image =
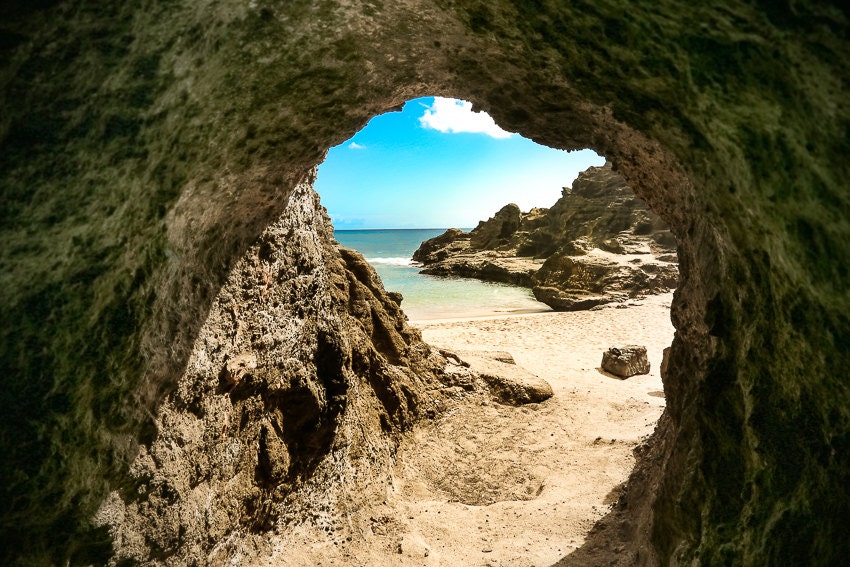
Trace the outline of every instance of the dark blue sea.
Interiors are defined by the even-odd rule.
[[[402,308],[411,319],[428,319],[496,315],[515,312],[546,311],[550,309],[535,300],[530,290],[515,286],[487,282],[466,278],[432,276],[419,273],[419,265],[411,260],[414,252],[423,241],[443,233],[446,229],[383,229],[379,230],[336,230],[335,237],[342,245],[360,251],[375,269],[381,278],[387,290],[400,292],[403,296]]]

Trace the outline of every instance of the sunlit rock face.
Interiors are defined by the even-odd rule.
[[[618,528],[631,544],[622,554],[624,564],[840,564],[850,552],[850,386],[840,370],[850,365],[850,299],[848,288],[850,109],[848,105],[848,14],[837,6],[728,3],[697,8],[690,3],[546,3],[425,1],[385,2],[80,2],[4,3],[0,16],[0,129],[2,328],[2,539],[4,564],[101,562],[114,553],[108,528],[94,529],[89,521],[113,489],[131,490],[138,463],[164,439],[156,427],[195,370],[205,322],[217,313],[233,269],[247,269],[245,254],[262,254],[258,238],[282,213],[296,232],[314,220],[288,217],[287,204],[329,147],[347,139],[371,117],[418,95],[463,97],[491,113],[502,127],[556,148],[592,147],[607,157],[632,188],[671,226],[679,242],[680,281],[671,315],[677,328],[664,380],[668,407],[638,480],[627,495],[633,520]],[[358,260],[329,251],[310,256],[303,241],[283,239],[333,281],[357,282]],[[414,400],[431,386],[421,372],[383,343],[379,363],[405,369],[376,392],[406,382]],[[334,392],[312,389],[318,412],[339,425],[360,401],[348,397],[344,410],[332,405]],[[292,462],[314,462],[287,440],[288,463],[257,460],[260,470],[289,482]],[[253,363],[248,355],[222,362],[222,384],[235,390]],[[362,303],[344,301],[315,323],[357,316]],[[140,532],[166,524],[169,507],[151,506]],[[235,518],[258,519],[249,502],[226,501]],[[132,548],[166,563],[173,552],[144,545]],[[332,357],[321,375],[348,368],[346,356]],[[352,343],[354,331],[334,326],[334,344]],[[400,420],[370,434],[388,440],[404,425]],[[307,354],[320,343],[307,334],[294,342]],[[259,413],[246,424],[259,432],[270,415]],[[333,447],[339,426],[317,448]],[[386,305],[379,290],[365,304]],[[364,373],[343,371],[348,386]],[[366,334],[367,351],[384,339]],[[412,334],[404,347],[419,349]]]
[[[232,269],[201,328],[187,366],[174,391],[159,405],[156,417],[157,439],[141,449],[129,468],[130,483],[112,492],[96,514],[95,523],[106,525],[114,540],[117,560],[193,565],[200,557],[215,565],[249,549],[255,557],[269,552],[266,534],[276,527],[320,514],[319,524],[333,533],[344,510],[371,500],[384,500],[391,478],[389,468],[399,432],[422,415],[435,415],[441,404],[444,358],[421,341],[419,333],[406,325],[398,305],[384,293],[377,275],[359,253],[334,246],[330,221],[320,206],[310,178],[291,193],[280,220],[268,227]]]
[[[495,215],[467,233],[455,228],[422,243],[413,254],[413,260],[423,263],[421,273],[470,277],[531,287],[536,299],[556,310],[574,311],[675,289],[678,277],[675,239],[666,225],[638,198],[621,177],[606,164],[601,167],[590,167],[579,175],[551,208],[535,208],[524,214],[514,203],[503,206]]]

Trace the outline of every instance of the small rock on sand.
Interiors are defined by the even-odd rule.
[[[620,377],[625,378],[640,374],[649,374],[650,366],[647,356],[647,351],[646,346],[630,345],[619,347],[610,347],[603,355],[601,366],[603,370]]]

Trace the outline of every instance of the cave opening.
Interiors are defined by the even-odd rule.
[[[681,277],[671,311],[676,330],[665,388],[667,408],[656,438],[660,456],[644,490],[635,482],[628,519],[617,527],[631,543],[613,564],[837,565],[847,558],[850,502],[850,395],[841,369],[848,366],[850,296],[846,292],[848,125],[847,12],[833,3],[696,3],[478,2],[278,2],[217,2],[214,10],[198,10],[179,2],[112,3],[37,2],[43,10],[4,9],[2,142],[4,338],[3,501],[4,564],[91,564],[71,554],[89,541],[88,520],[107,485],[130,474],[134,488],[112,516],[116,564],[224,562],[265,554],[269,540],[240,531],[245,514],[276,504],[255,477],[259,457],[267,481],[293,461],[269,458],[287,438],[286,423],[269,411],[289,386],[301,390],[320,416],[345,419],[339,439],[351,439],[362,424],[361,460],[333,445],[335,470],[326,469],[291,508],[345,523],[347,509],[323,497],[327,478],[360,490],[356,475],[332,476],[365,462],[388,463],[390,434],[403,419],[370,413],[372,405],[404,412],[404,400],[427,407],[429,390],[401,365],[382,366],[366,346],[392,350],[399,344],[368,310],[392,303],[384,297],[334,304],[361,264],[330,246],[305,179],[323,154],[374,116],[416,93],[462,94],[491,113],[503,127],[557,148],[593,147],[607,156],[640,196],[677,230]],[[381,397],[353,389],[343,413],[334,366],[368,368]],[[163,439],[148,440],[128,473],[125,458],[148,411]],[[361,518],[362,533],[406,534],[381,514]],[[168,390],[164,385],[209,379],[207,389]],[[357,318],[373,324],[374,340],[346,324]],[[234,381],[236,396],[220,392],[219,375]],[[413,533],[401,547],[424,550]],[[258,237],[270,244],[262,254],[252,251]],[[330,370],[330,380],[314,380],[317,369]],[[284,292],[267,285],[277,275]],[[241,333],[252,322],[262,333]]]
[[[553,563],[580,546],[590,527],[613,509],[635,464],[634,448],[652,434],[665,406],[661,365],[674,336],[669,312],[678,276],[677,242],[667,226],[651,212],[602,158],[588,150],[570,172],[560,169],[547,181],[557,194],[553,202],[534,201],[516,209],[518,222],[499,218],[523,188],[498,194],[499,203],[481,204],[481,194],[463,187],[471,179],[446,170],[431,178],[405,166],[405,158],[393,159],[391,150],[421,158],[421,147],[396,131],[376,161],[378,170],[390,169],[399,176],[388,182],[374,182],[376,172],[356,163],[377,146],[368,129],[389,114],[378,116],[354,137],[330,150],[314,185],[328,211],[340,245],[359,250],[375,270],[388,291],[397,293],[408,319],[428,343],[478,369],[514,374],[513,379],[540,379],[551,386],[555,396],[541,403],[517,404],[491,399],[428,424],[401,445],[393,506],[403,505],[421,537],[402,546],[403,553],[433,553],[431,547],[441,547],[445,558],[460,562],[470,559],[469,536],[477,532],[493,557],[511,561],[523,557]],[[634,288],[618,295],[614,301],[563,293],[556,309],[535,299],[530,278],[453,266],[433,275],[419,273],[428,264],[414,260],[417,248],[442,238],[450,245],[437,248],[437,256],[457,253],[457,242],[491,240],[481,248],[489,254],[530,258],[536,271],[559,251],[561,268],[553,278],[578,280],[631,280]],[[625,380],[601,368],[599,359],[608,347],[637,343],[647,348],[650,371]],[[429,216],[427,207],[437,200],[445,209],[468,201],[476,217],[459,217],[457,238],[445,217]],[[409,190],[409,210],[389,221],[386,206]],[[452,293],[467,294],[467,307],[422,308],[423,303],[451,300]],[[418,108],[418,127],[440,99],[415,99],[404,108]],[[410,179],[451,186],[445,195],[407,185]],[[504,294],[490,310],[480,308],[482,288]],[[355,198],[360,213],[348,214],[335,201],[342,195]],[[546,231],[533,231],[548,223],[539,219],[559,203],[560,224],[550,219]],[[570,234],[569,242],[550,243],[554,226]],[[450,535],[439,527],[450,516],[458,529]],[[539,170],[526,164],[513,166],[527,178]],[[430,296],[409,280],[432,281]],[[609,266],[608,276],[593,274],[595,261]],[[525,242],[508,244],[519,231]],[[486,164],[467,167],[479,175]],[[446,184],[453,174],[463,181]],[[441,124],[448,133],[456,132],[451,125]],[[566,213],[572,206],[581,209],[577,214]],[[326,176],[327,167],[338,170]],[[448,99],[453,105],[469,104]]]

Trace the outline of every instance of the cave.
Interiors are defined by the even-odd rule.
[[[114,553],[115,535],[90,520],[116,490],[140,512],[124,519],[145,535],[143,564],[208,562],[228,531],[185,545],[169,511],[201,493],[222,503],[248,554],[263,557],[272,507],[284,502],[293,515],[317,511],[307,496],[321,492],[323,458],[343,445],[376,448],[366,469],[344,454],[339,469],[356,482],[389,465],[393,443],[419,416],[427,416],[438,364],[358,257],[335,253],[310,183],[327,149],[349,138],[372,117],[425,93],[469,100],[507,130],[557,149],[591,148],[608,158],[629,184],[671,227],[678,240],[681,278],[670,313],[676,330],[665,379],[667,409],[625,495],[627,521],[617,524],[623,565],[839,565],[850,552],[850,388],[841,372],[850,362],[848,274],[850,133],[848,8],[833,2],[736,2],[698,6],[678,1],[646,7],[622,2],[455,2],[450,0],[285,2],[281,0],[174,2],[52,0],[38,3],[6,2],[0,10],[2,285],[2,517],[3,563],[12,565],[104,563]],[[226,426],[253,436],[253,459],[232,493],[209,488],[228,471],[216,466],[158,475],[192,441],[181,434],[219,410],[240,420]],[[245,321],[262,321],[249,302],[271,302],[293,322],[282,338],[238,334]],[[591,538],[564,563],[591,564],[606,538]],[[255,359],[243,346],[279,350],[276,360]],[[210,377],[203,396],[184,386],[199,376]],[[292,398],[310,411],[287,415]]]

